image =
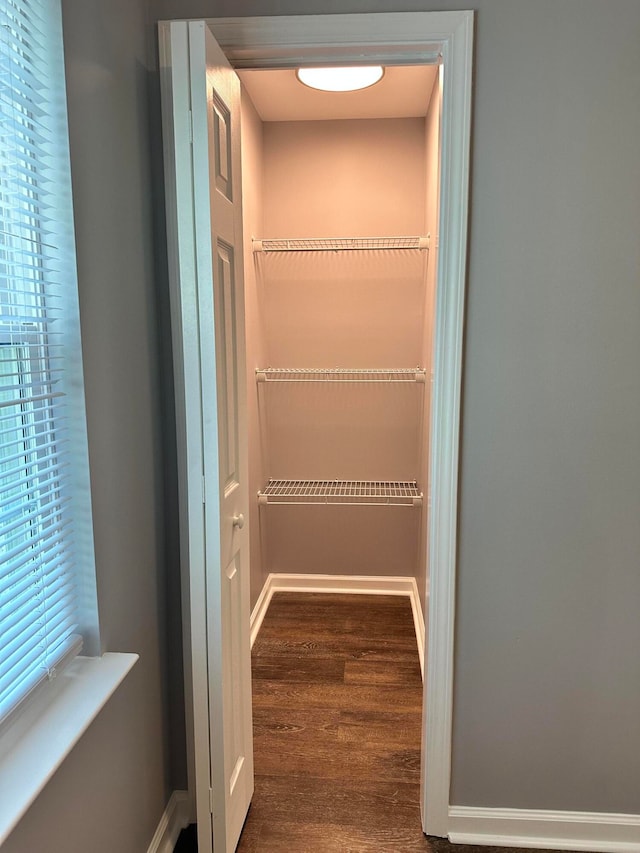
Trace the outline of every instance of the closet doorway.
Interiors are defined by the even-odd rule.
[[[252,792],[249,626],[249,545],[245,524],[252,499],[266,511],[274,495],[270,485],[249,496],[243,282],[253,260],[251,248],[264,252],[266,240],[250,246],[246,221],[244,256],[242,250],[238,79],[232,69],[288,69],[310,65],[380,63],[388,67],[438,65],[441,83],[439,248],[431,378],[421,365],[386,370],[384,379],[432,386],[428,422],[417,425],[429,438],[428,485],[384,479],[383,501],[405,505],[404,513],[419,512],[420,503],[428,504],[428,554],[418,554],[428,566],[430,582],[426,654],[422,788],[423,828],[430,834],[447,835],[450,767],[458,439],[466,242],[472,27],[472,12],[225,19],[159,25],[168,231],[179,450],[186,692],[190,787],[198,823],[199,850],[234,850]],[[343,245],[328,248],[343,258],[375,252],[416,253],[431,251],[428,234],[416,234],[417,245]],[[379,368],[359,366],[357,381],[380,379]],[[265,384],[279,379],[265,362],[257,378]],[[339,367],[328,379],[354,381]],[[316,383],[318,367],[313,363],[304,378]],[[368,491],[365,500],[377,503],[381,493]],[[306,246],[310,254],[328,247]]]

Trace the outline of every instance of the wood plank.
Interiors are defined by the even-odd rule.
[[[421,688],[421,676],[418,662],[410,663],[395,661],[374,661],[365,659],[346,661],[344,665],[344,684],[384,685],[386,686],[395,685],[406,688],[412,686]]]
[[[345,662],[334,657],[309,659],[297,656],[267,656],[263,655],[255,658],[252,667],[252,675],[254,682],[261,680],[270,681],[285,681],[289,683],[307,683],[338,684],[344,683],[345,673]]]
[[[334,737],[322,743],[301,739],[292,745],[291,738],[271,739],[274,751],[262,755],[256,766],[256,771],[276,777],[282,776],[289,780],[307,778],[318,780],[350,780],[355,784],[360,780],[383,769],[387,781],[410,781],[419,782],[420,760],[420,749],[387,748],[379,745],[338,740]],[[308,761],[313,750],[313,762]]]
[[[283,633],[261,638],[254,646],[254,655],[256,659],[261,657],[286,656],[316,658],[339,656],[345,659],[361,659],[409,663],[415,661],[417,648],[415,636],[407,638],[370,638],[350,637],[344,634],[337,635],[333,632],[318,633],[314,632],[313,637],[302,640],[295,636],[287,636]]]
[[[393,708],[382,711],[359,711],[351,709],[341,712],[337,732],[338,739],[342,741],[355,742],[365,745],[379,745],[391,747],[404,747],[412,739],[417,728],[421,727],[421,712],[397,714]]]
[[[421,713],[422,703],[421,691],[404,691],[387,686],[289,683],[278,681],[255,680],[253,690],[253,700],[255,708],[279,707],[286,702],[291,709],[313,709],[324,708],[384,711],[392,707],[398,714],[407,713]]]

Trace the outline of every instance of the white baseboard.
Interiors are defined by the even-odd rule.
[[[424,682],[425,656],[425,623],[423,610],[416,579],[411,577],[412,586],[412,590],[409,594],[413,617],[421,672],[423,682]]]
[[[273,593],[271,581],[273,575],[269,574],[251,613],[250,620],[250,646],[253,647],[269,606]]]
[[[174,791],[171,796],[148,849],[147,853],[173,853],[176,844],[181,831],[189,824],[189,799],[187,791]]]
[[[598,853],[640,853],[640,815],[582,812],[483,808],[452,806],[449,810],[449,838],[452,843],[459,844],[535,848],[578,851],[594,851]]]
[[[424,673],[425,624],[416,581],[413,577],[368,576],[270,573],[251,614],[250,623],[251,645],[252,648],[265,616],[272,597],[275,592],[314,592],[348,594],[409,595],[411,604],[421,669],[423,680]]]

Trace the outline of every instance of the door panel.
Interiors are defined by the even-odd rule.
[[[232,183],[231,154],[232,148],[230,136],[230,115],[225,103],[217,97],[214,89],[212,105],[214,126],[215,166],[214,174],[216,188],[232,202]]]
[[[209,709],[210,778],[212,810],[210,825],[215,853],[234,853],[253,792],[253,770],[249,612],[249,594],[248,515],[245,374],[242,221],[240,181],[240,84],[204,22],[188,23],[193,141],[193,186],[200,352],[204,501],[207,649]]]
[[[233,801],[236,787],[244,771],[246,758],[245,739],[246,715],[242,700],[242,681],[240,675],[242,671],[242,644],[233,628],[234,623],[241,621],[242,598],[241,581],[241,557],[238,551],[227,568],[223,596],[225,627],[225,668],[232,688],[225,694],[225,718],[230,720],[231,729],[228,733],[229,765],[231,769],[229,780],[229,794]],[[239,817],[244,821],[244,813]]]
[[[224,484],[225,497],[239,485],[239,464],[238,451],[240,446],[238,400],[238,356],[237,321],[235,308],[234,285],[235,276],[233,247],[219,241],[217,245],[217,262],[219,287],[215,296],[216,302],[215,309],[220,321],[219,343],[220,361],[219,397],[221,412],[220,430],[221,434],[221,479]]]

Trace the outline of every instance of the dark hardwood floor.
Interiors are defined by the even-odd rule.
[[[507,848],[460,846],[421,834],[419,792],[422,685],[410,603],[407,597],[278,593],[273,598],[252,653],[255,769],[255,792],[237,853],[414,853],[510,853]],[[184,836],[177,851],[194,851],[193,841]]]
[[[424,850],[418,803],[420,758],[421,680],[410,604],[406,597],[278,593],[274,596],[253,650],[253,692],[256,789],[238,851],[374,851]]]

